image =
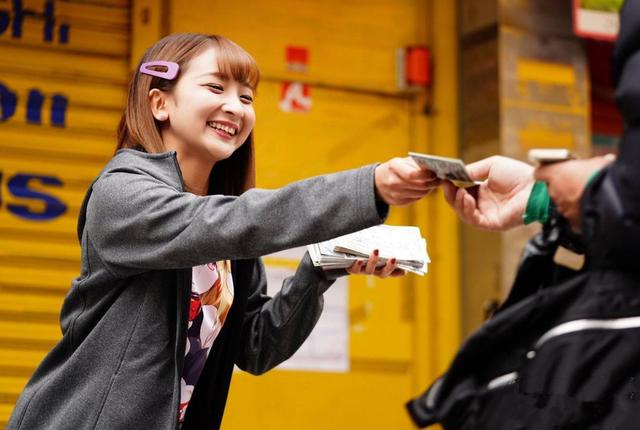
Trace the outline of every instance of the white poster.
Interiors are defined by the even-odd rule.
[[[341,277],[324,293],[324,309],[320,318],[311,334],[299,349],[291,358],[280,365],[277,369],[310,371],[349,372],[349,329],[348,306],[348,277]],[[268,258],[266,267],[268,283],[268,293],[271,297],[279,291],[285,278],[293,275],[296,270],[286,267],[269,264]],[[271,257],[282,257],[282,255],[274,255]]]

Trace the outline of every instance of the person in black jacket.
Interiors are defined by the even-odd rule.
[[[445,429],[536,430],[556,429],[607,430],[640,428],[640,341],[640,247],[640,115],[640,0],[626,0],[621,10],[621,28],[614,52],[614,76],[617,103],[626,124],[618,155],[566,161],[536,168],[505,157],[491,157],[468,166],[470,177],[483,182],[474,193],[444,183],[445,197],[462,220],[483,229],[502,231],[536,220],[543,222],[545,241],[555,242],[554,246],[533,240],[524,251],[531,256],[531,247],[544,257],[534,262],[523,260],[510,296],[497,314],[464,343],[447,372],[423,394],[407,405],[415,423],[421,427],[440,422]],[[551,258],[559,239],[548,232],[560,224],[571,234],[579,233],[587,261],[583,270],[557,283],[545,282],[540,274],[554,265]],[[522,295],[522,283],[529,284]]]

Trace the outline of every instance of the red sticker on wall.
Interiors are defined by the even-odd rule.
[[[280,103],[279,104],[281,110],[287,112],[310,112],[311,106],[310,85],[299,82],[283,82],[281,89]]]

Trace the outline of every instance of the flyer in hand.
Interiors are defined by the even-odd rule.
[[[482,181],[474,181],[469,175],[466,170],[466,166],[462,160],[458,159],[412,152],[408,154],[419,164],[430,170],[435,174],[438,179],[451,181],[456,186],[466,188],[479,185]]]

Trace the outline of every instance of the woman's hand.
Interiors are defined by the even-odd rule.
[[[611,153],[606,155],[582,160],[570,160],[548,164],[538,167],[534,172],[535,179],[546,182],[548,186],[549,195],[556,205],[557,209],[564,217],[568,219],[572,227],[579,232],[581,220],[580,201],[590,177],[596,172],[615,160],[615,156]]]
[[[377,195],[385,202],[390,205],[406,205],[414,202],[420,199],[429,193],[439,185],[440,181],[437,180],[434,173],[420,166],[410,157],[404,158],[394,158],[377,166],[375,170],[375,186]]]
[[[395,258],[390,258],[384,266],[376,267],[379,260],[379,250],[374,250],[369,257],[368,261],[358,260],[350,267],[346,269],[349,274],[359,274],[374,275],[381,278],[402,276],[406,274],[404,270],[397,268],[397,263]]]
[[[472,179],[485,181],[478,186],[468,189],[458,188],[446,181],[443,185],[446,199],[462,221],[483,229],[497,231],[503,231],[523,224],[523,216],[534,182],[532,166],[514,159],[500,156],[493,156],[467,165],[467,170]]]

